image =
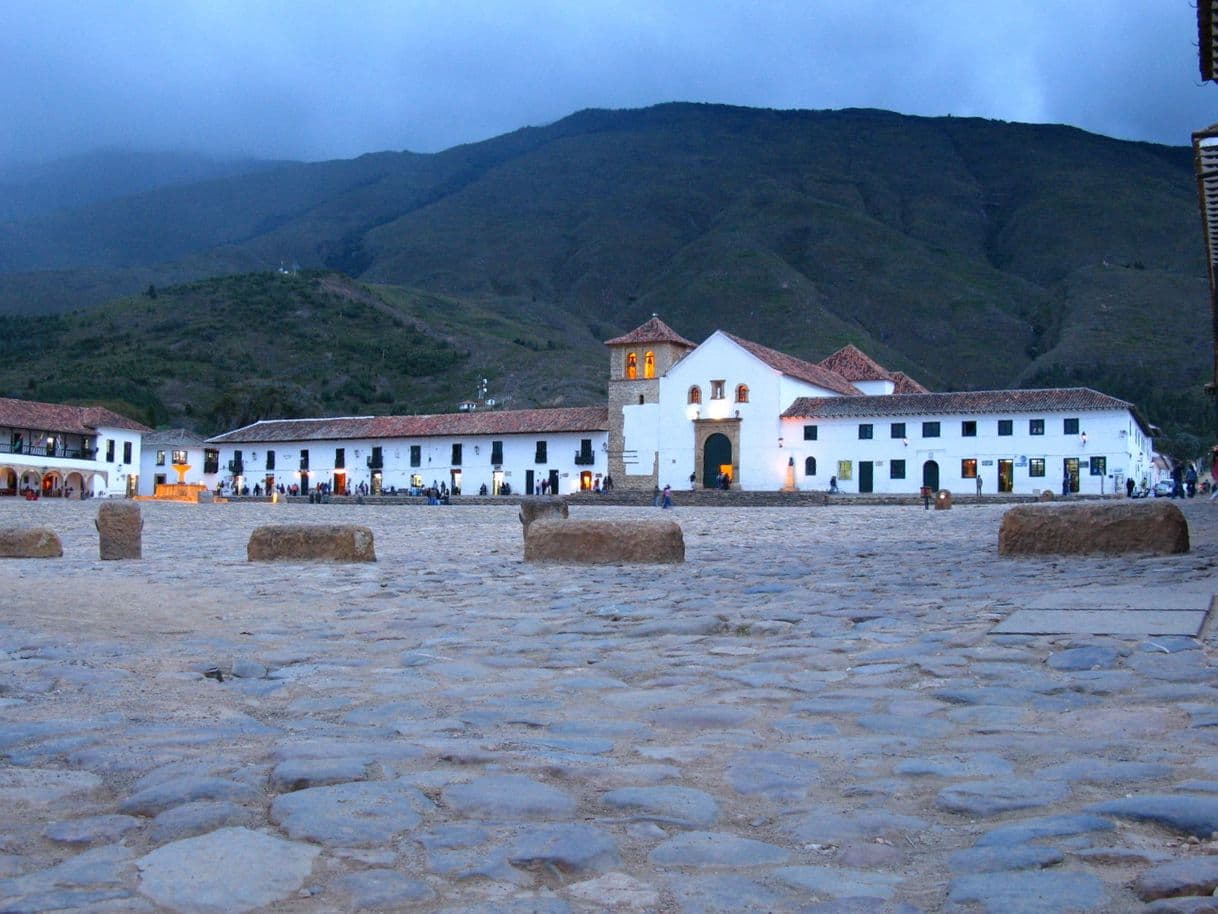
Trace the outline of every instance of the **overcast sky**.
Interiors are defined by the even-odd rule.
[[[1191,131],[1218,121],[1218,86],[1199,83],[1195,9],[1189,0],[760,0],[503,0],[291,0],[0,0],[0,162],[49,159],[97,148],[170,149],[314,160],[388,149],[428,152],[555,120],[584,107],[628,108],[668,101],[700,101],[775,108],[877,107],[910,114],[974,116],[1020,121],[1066,123],[1115,137],[1187,145]]]

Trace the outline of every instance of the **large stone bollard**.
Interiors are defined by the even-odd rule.
[[[139,505],[132,502],[118,501],[108,502],[100,504],[95,525],[99,533],[99,548],[101,560],[119,560],[140,559],[142,555],[142,531],[143,521]]]
[[[330,524],[286,524],[260,526],[252,532],[247,547],[248,561],[318,561],[343,563],[376,561],[372,531],[367,526]]]
[[[525,562],[547,562],[585,564],[649,563],[679,563],[685,560],[685,547],[681,528],[675,521],[661,520],[641,521],[575,520],[539,519],[525,527],[524,556]]]
[[[63,555],[62,542],[56,533],[48,527],[7,527],[0,529],[0,558],[57,558]]]
[[[566,519],[569,515],[569,508],[567,503],[561,499],[545,497],[533,497],[522,500],[519,507],[518,517],[522,524],[522,531],[526,537],[529,526],[538,519]]]
[[[1188,552],[1190,547],[1188,524],[1179,508],[1167,502],[1123,501],[1113,502],[1065,503],[1015,507],[1004,513],[999,532],[999,553],[1003,555],[1074,554],[1114,554],[1133,553],[1174,554]]]
[[[952,508],[953,504],[953,497],[951,492],[945,489],[941,489],[936,493],[934,505],[936,510],[948,510]]]

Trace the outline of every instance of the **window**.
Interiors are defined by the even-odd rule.
[[[736,387],[736,403],[745,403],[749,402],[749,389],[747,385],[741,384]]]
[[[1044,419],[1029,419],[1029,435],[1038,436],[1044,436]]]
[[[274,470],[275,466],[276,458],[274,450],[268,450],[266,453],[266,459],[265,470]],[[175,463],[178,462],[176,455],[175,451]]]
[[[1045,462],[1044,458],[1030,458],[1028,462],[1029,472],[1029,477],[1045,477]]]
[[[166,459],[166,452],[163,450],[156,450],[156,466],[164,466]]]
[[[644,377],[648,379],[655,378],[655,353],[650,351],[645,354],[644,361]]]
[[[182,449],[176,449],[172,451],[171,458],[173,464],[182,465],[188,463],[188,454],[186,450]]]
[[[335,452],[334,465],[335,469],[345,469],[345,448],[336,448]]]
[[[906,461],[902,459],[889,460],[890,472],[890,478],[896,480],[902,480],[906,478]]]
[[[1090,458],[1090,475],[1095,476],[1106,476],[1106,457],[1102,456],[1094,456]]]
[[[299,469],[306,472],[309,468],[309,453],[308,449],[303,449],[300,451],[299,464]]]
[[[491,442],[491,461],[492,465],[499,465],[503,463],[503,442],[500,440]]]
[[[803,425],[803,437],[805,441],[814,441],[818,439],[818,425]]]
[[[1068,435],[1075,435],[1079,434],[1079,428],[1080,420],[1076,416],[1075,418],[1067,418],[1063,419],[1063,434]]]
[[[925,438],[935,438],[940,437],[940,423],[937,421],[928,421],[922,423],[922,436]]]
[[[545,464],[547,461],[547,441],[536,441],[534,462],[537,464]]]
[[[858,438],[861,440],[868,440],[873,438],[873,425],[869,423],[865,423],[858,426]]]
[[[973,458],[967,458],[961,460],[961,477],[965,479],[975,479],[977,476],[977,460]]]
[[[961,433],[962,437],[977,437],[977,422],[974,420],[963,420],[961,426]]]
[[[451,466],[462,466],[462,443],[453,443],[451,447]]]
[[[1013,420],[1009,419],[999,419],[997,425],[997,432],[999,436],[1013,436]]]
[[[702,404],[702,393],[700,387],[696,385],[690,387],[688,394],[688,404]]]
[[[410,445],[410,467],[417,467],[421,466],[421,445]]]
[[[115,441],[112,439],[106,439],[106,444],[105,461],[113,464],[115,456]]]
[[[895,439],[902,439],[906,437],[906,426],[904,422],[898,423],[893,422],[890,426],[890,438]]]
[[[219,472],[219,453],[218,449],[204,449],[203,456],[203,474],[213,474]]]
[[[805,459],[804,470],[804,476],[815,476],[817,471],[816,466],[816,460],[814,456],[810,456]]]
[[[129,465],[132,461],[132,449],[133,447],[132,442],[123,442],[123,462]]]
[[[383,469],[384,464],[383,455],[383,446],[373,446],[371,449],[371,454],[369,458],[368,465],[370,469]]]
[[[725,399],[725,380],[712,380],[710,383],[710,396],[712,400]]]
[[[637,357],[636,353],[631,352],[626,355],[626,378],[632,380],[637,379],[638,374]]]

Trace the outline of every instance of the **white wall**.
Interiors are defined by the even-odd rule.
[[[1110,494],[1130,474],[1138,481],[1149,472],[1150,444],[1127,411],[1105,411],[967,416],[954,415],[836,419],[784,420],[789,432],[783,436],[796,463],[796,485],[802,490],[828,490],[831,475],[839,475],[838,486],[842,492],[859,492],[859,463],[871,460],[874,470],[873,491],[877,493],[917,493],[922,484],[923,464],[930,459],[939,464],[939,486],[962,494],[975,494],[976,479],[962,477],[961,460],[976,458],[984,495],[998,493],[998,460],[1013,459],[1013,494],[1027,494],[1046,489],[1061,493],[1065,457],[1090,462],[1092,457],[1106,458],[1105,475],[1091,475],[1091,466],[1079,466],[1080,494]],[[1086,444],[1078,434],[1064,434],[1063,419],[1078,417],[1080,432],[1086,432]],[[940,422],[940,438],[923,438],[921,425],[926,421]],[[905,479],[891,479],[892,460],[905,460]],[[961,423],[968,418],[977,422],[977,437],[964,437]],[[998,436],[998,419],[1012,419],[1012,436]],[[815,456],[818,470],[814,477],[804,476],[805,458]],[[1029,419],[1044,419],[1044,435],[1029,434]],[[891,423],[905,422],[905,438],[891,438]],[[1044,460],[1044,477],[1030,476],[1032,460]],[[871,423],[874,438],[860,441],[859,424]],[[803,440],[803,426],[816,425],[817,441]],[[851,462],[851,479],[841,478],[839,461]]]
[[[535,484],[548,477],[551,469],[559,472],[559,495],[579,491],[581,472],[590,472],[593,479],[607,472],[607,431],[599,431],[398,439],[363,439],[227,444],[215,445],[220,451],[221,478],[228,484],[232,478],[226,467],[240,449],[245,470],[243,480],[252,492],[255,483],[262,484],[268,475],[274,475],[276,484],[300,484],[299,458],[302,448],[309,451],[309,487],[322,483],[334,484],[336,448],[344,448],[348,491],[353,492],[361,482],[371,487],[373,470],[366,466],[374,445],[382,447],[382,489],[408,490],[413,476],[418,475],[424,488],[433,484],[453,485],[452,470],[460,470],[462,495],[476,495],[483,484],[493,490],[495,467],[491,465],[492,441],[503,441],[503,462],[499,467],[513,494],[525,494],[528,470],[533,470]],[[575,458],[583,439],[592,441],[593,464],[575,465]],[[545,463],[535,463],[537,441],[547,442]],[[453,443],[462,444],[462,461],[459,467],[451,463]],[[420,466],[410,466],[411,445],[420,446]],[[265,470],[266,450],[275,450],[275,470]]]
[[[97,427],[97,446],[95,464],[94,468],[107,471],[107,479],[97,475],[92,483],[94,496],[121,497],[126,496],[129,477],[140,475],[142,462],[142,434],[137,431],[104,427]],[[114,441],[114,455],[112,460],[106,460],[109,441]],[[131,461],[125,460],[124,444],[131,444]]]

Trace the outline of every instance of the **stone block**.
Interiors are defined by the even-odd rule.
[[[1175,554],[1188,552],[1190,547],[1188,524],[1179,508],[1165,501],[1135,501],[1071,503],[1014,507],[1005,513],[999,530],[999,553],[1003,555],[1071,554]]]
[[[247,547],[248,561],[316,561],[346,563],[376,561],[372,531],[367,526],[331,524],[327,525],[286,524],[260,526],[252,532]]]
[[[1050,502],[1055,500],[1055,493],[1051,490],[1046,489],[1040,492],[1038,496],[1039,501],[1044,502]]]
[[[949,490],[941,489],[936,493],[935,497],[934,506],[936,510],[948,510],[952,508],[953,500],[952,494]]]
[[[142,555],[142,533],[143,521],[139,504],[123,501],[109,501],[100,504],[95,525],[99,533],[100,560],[121,560],[140,559]]]
[[[53,530],[43,527],[0,527],[0,558],[53,558],[62,557],[63,551],[61,540]]]
[[[566,519],[569,515],[569,508],[566,502],[558,498],[538,497],[524,499],[520,504],[518,516],[523,528],[523,532],[527,537],[527,530],[532,522],[539,519]]]
[[[682,530],[675,521],[663,520],[650,521],[582,520],[543,519],[535,521],[525,527],[524,558],[526,562],[548,562],[582,564],[651,563],[681,563],[686,557]]]

